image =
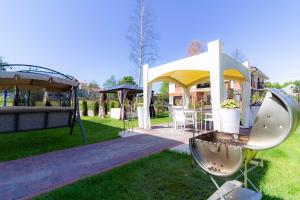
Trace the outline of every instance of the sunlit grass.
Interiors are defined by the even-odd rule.
[[[72,136],[69,133],[69,128],[59,128],[42,130],[38,130],[15,133],[1,133],[0,136],[0,161],[10,160],[57,150],[74,147],[78,146],[83,145],[81,134],[78,125],[76,125]],[[98,117],[82,117],[87,137],[88,144],[114,139],[119,137],[119,133],[123,128],[123,122],[118,120],[107,118],[101,119]],[[153,124],[162,123],[169,121],[170,119],[166,117],[159,117],[151,120]],[[137,120],[134,121],[134,126],[137,126]]]
[[[61,199],[157,199],[196,199],[207,199],[216,189],[210,180],[208,176],[196,170],[191,168],[191,157],[167,151],[142,159],[112,170],[103,174],[84,179],[75,183],[56,190],[45,195],[37,198],[50,200]],[[263,199],[280,199],[295,200],[300,199],[300,128],[299,130],[283,144],[273,149],[264,152],[263,157],[265,161],[265,166],[250,173],[250,178],[262,191],[263,195]]]

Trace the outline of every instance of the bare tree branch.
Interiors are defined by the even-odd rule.
[[[246,61],[247,58],[246,57],[240,49],[236,48],[231,52],[231,56],[238,61],[242,63]]]

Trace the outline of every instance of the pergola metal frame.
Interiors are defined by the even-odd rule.
[[[41,74],[55,76],[69,79],[77,82],[79,81],[72,76],[68,75],[67,75],[51,69],[45,67],[33,65],[25,64],[1,64],[0,66],[4,68],[5,71],[12,71],[17,72],[32,73]]]

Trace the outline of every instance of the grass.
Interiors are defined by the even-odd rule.
[[[56,190],[44,196],[36,198],[41,200],[64,199],[84,199],[88,200],[97,199],[150,199],[198,199],[201,197],[207,199],[208,195],[207,191],[212,191],[213,187],[209,185],[204,185],[202,181],[207,182],[209,181],[208,177],[202,175],[201,173],[191,170],[190,165],[191,161],[190,157],[170,152],[164,152],[139,160],[119,168],[114,169],[104,174],[88,178],[87,178],[69,186]]]
[[[105,173],[84,179],[36,198],[40,200],[73,199],[85,199],[89,200],[96,199],[192,199],[206,199],[215,191],[215,187],[210,181],[208,176],[194,169],[191,169],[191,157],[186,155],[166,151],[166,152],[159,153],[112,170]],[[250,178],[263,192],[263,199],[284,199],[293,200],[300,199],[300,150],[299,146],[300,140],[300,128],[298,131],[283,144],[276,148],[264,152],[265,167],[257,169],[250,174]]]
[[[7,98],[7,103],[6,101],[7,105],[8,106],[12,106],[13,104],[13,100],[11,98]],[[4,102],[4,97],[3,96],[0,96],[0,106],[3,106]],[[1,95],[1,92],[0,94]]]
[[[81,135],[79,127],[76,124],[73,135],[69,135],[69,128],[60,128],[41,130],[30,131],[15,133],[0,134],[0,145],[1,149],[0,154],[0,162],[3,161],[16,159],[28,156],[30,156],[57,150],[79,146],[83,144]],[[98,117],[82,117],[85,129],[87,135],[87,139],[89,144],[108,140],[114,139],[119,137],[118,133],[123,129],[123,122],[118,120],[107,118],[101,119]],[[166,122],[170,120],[169,118],[163,116],[159,116],[151,120],[153,124],[157,124]],[[137,126],[137,120],[135,120],[133,125]]]

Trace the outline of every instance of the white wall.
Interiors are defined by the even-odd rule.
[[[175,83],[169,83],[169,93],[175,93]]]

